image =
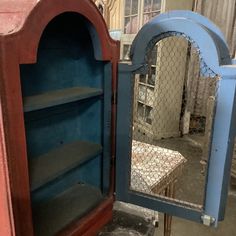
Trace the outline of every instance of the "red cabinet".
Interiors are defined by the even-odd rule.
[[[119,54],[119,44],[110,38],[104,20],[92,1],[59,0],[25,1],[0,1],[0,69],[1,79],[0,83],[1,105],[1,129],[0,214],[1,220],[0,235],[53,235],[57,233],[64,235],[91,235],[111,219],[113,202],[113,169],[110,164],[114,153],[112,141],[114,134],[114,125],[111,121],[113,116],[114,106],[111,99],[116,83],[116,71]]]

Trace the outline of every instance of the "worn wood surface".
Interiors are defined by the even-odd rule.
[[[24,111],[27,112],[33,111],[58,105],[67,104],[65,103],[73,102],[90,98],[104,94],[102,93],[104,92],[100,89],[92,88],[76,87],[72,87],[74,88],[70,88],[64,89],[48,92],[41,94],[24,98],[23,103],[24,101]]]
[[[219,0],[196,0],[195,9],[198,12],[212,20],[222,31],[224,34],[230,47],[230,50],[233,57],[235,57],[236,43],[236,1],[234,0],[229,0],[225,1]]]

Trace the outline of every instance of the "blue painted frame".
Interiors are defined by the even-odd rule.
[[[119,71],[118,89],[117,134],[116,159],[116,199],[122,201],[128,202],[173,215],[198,222],[202,222],[202,216],[210,216],[213,221],[212,225],[217,226],[218,221],[223,220],[225,212],[225,207],[227,199],[228,185],[230,178],[230,171],[236,126],[234,119],[236,115],[236,98],[235,94],[236,84],[236,71],[235,62],[231,59],[226,41],[220,30],[211,22],[206,18],[196,13],[188,11],[173,11],[161,15],[153,19],[142,28],[137,35],[132,45],[131,54],[132,64],[119,64]],[[131,128],[133,85],[133,74],[137,69],[142,70],[145,74],[147,67],[145,59],[146,55],[146,51],[151,41],[161,35],[170,32],[174,32],[183,34],[193,40],[200,49],[202,59],[211,70],[222,78],[219,83],[218,97],[216,107],[216,112],[213,127],[212,144],[207,179],[204,205],[202,210],[193,209],[173,202],[169,202],[162,199],[135,192],[129,189],[130,173],[131,140],[132,134]]]

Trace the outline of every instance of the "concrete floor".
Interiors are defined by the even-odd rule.
[[[204,141],[204,137],[200,135],[191,135],[186,137],[183,139],[178,138],[176,139],[162,140],[157,142],[158,146],[162,146],[168,148],[179,151],[187,160],[183,173],[183,175],[179,178],[176,189],[177,189],[176,198],[179,199],[192,202],[198,204],[202,204],[203,200],[204,193],[205,177],[201,172],[202,170],[202,166],[199,161],[201,157],[202,153],[202,146]],[[172,236],[230,236],[236,236],[236,189],[230,189],[225,219],[224,221],[220,223],[218,229],[209,228],[199,224],[177,218],[173,218],[172,229]],[[163,217],[164,216],[160,215],[160,226],[156,232],[156,236],[162,235],[163,229]],[[197,189],[199,191],[194,191]]]
[[[202,167],[200,161],[202,154],[202,145],[204,141],[203,136],[197,135],[192,135],[182,138],[173,138],[157,141],[154,143],[159,146],[177,151],[181,153],[187,160],[182,176],[178,180],[176,188],[176,198],[182,200],[191,202],[197,204],[201,205],[203,201],[205,180],[205,176],[201,173]],[[219,224],[219,226],[217,229],[209,228],[199,224],[185,220],[177,218],[173,218],[172,231],[171,236],[236,236],[236,193],[235,189],[230,192],[228,202],[225,220]],[[159,213],[159,228],[155,230],[154,236],[159,236],[163,235],[163,215]],[[127,230],[121,231],[118,225],[113,230],[118,230],[118,234],[106,233],[106,235],[135,235],[133,229],[129,233]],[[137,233],[137,235],[147,235],[140,233],[142,234]]]
[[[155,145],[176,151],[177,151],[183,155],[187,161],[183,169],[183,172],[181,176],[179,176],[178,181],[176,185],[176,199],[189,202],[200,205],[204,204],[203,203],[205,184],[205,176],[202,172],[202,166],[200,162],[202,155],[202,145],[204,141],[204,137],[199,135],[191,135],[181,138],[172,138],[160,140],[155,142]],[[197,189],[199,191],[194,191]]]
[[[154,236],[156,232],[155,233],[155,229],[150,221],[145,220],[141,215],[137,214],[128,213],[126,210],[122,211],[118,210],[114,210],[113,215],[113,219],[111,223],[104,227],[104,229],[97,235],[100,236]]]

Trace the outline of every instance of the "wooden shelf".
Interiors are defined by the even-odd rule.
[[[155,88],[155,86],[147,83],[139,82],[140,85],[146,86],[153,89]]]
[[[140,100],[138,100],[138,103],[141,103],[142,105],[146,105],[146,103]]]
[[[54,235],[74,221],[78,220],[91,210],[97,206],[103,199],[100,190],[94,187],[83,184],[77,184],[56,197],[45,203],[41,204],[37,206],[33,209],[33,215],[35,235],[38,236],[50,236]]]
[[[45,184],[53,180],[61,175],[82,164],[88,161],[102,153],[102,147],[99,145],[94,143],[79,141],[64,145],[45,154],[31,159],[30,158],[29,162],[30,182],[31,192],[41,187]]]
[[[141,100],[137,100],[139,101],[137,102],[143,105],[147,106],[151,108],[153,108],[153,105],[150,104],[142,101]]]
[[[103,90],[94,88],[78,87],[72,87],[74,88],[70,88],[48,92],[42,94],[26,97],[23,99],[24,107],[24,112],[28,112],[38,110],[68,103],[86,99],[98,96],[103,94]]]

